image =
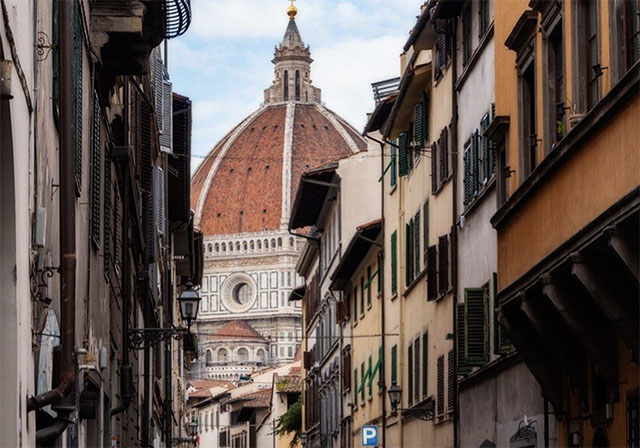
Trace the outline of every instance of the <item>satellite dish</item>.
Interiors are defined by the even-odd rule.
[[[37,336],[37,341],[39,348],[37,371],[37,383],[36,381],[37,394],[41,394],[52,389],[53,363],[53,348],[60,345],[60,332],[58,320],[54,310],[49,309],[44,318],[45,320],[41,331]],[[57,415],[52,411],[50,406],[46,406],[42,410],[53,417]]]

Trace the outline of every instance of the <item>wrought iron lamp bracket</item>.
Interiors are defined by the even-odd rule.
[[[168,342],[172,339],[177,340],[182,340],[184,336],[188,331],[187,329],[172,327],[167,328],[144,328],[130,329],[129,333],[130,349],[135,350],[140,350],[150,348],[162,342]]]
[[[38,56],[38,61],[43,61],[47,59],[52,50],[54,50],[58,47],[55,44],[51,43],[49,36],[41,30],[38,34],[36,49],[37,48],[36,52]]]
[[[176,446],[184,444],[194,444],[195,446],[195,438],[193,437],[183,437],[179,438],[172,438],[171,441],[171,446]]]

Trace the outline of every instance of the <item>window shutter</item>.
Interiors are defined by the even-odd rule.
[[[411,271],[412,257],[412,228],[410,223],[406,223],[405,226],[405,284],[407,287],[411,283],[412,277]]]
[[[422,336],[422,393],[423,397],[427,397],[428,393],[428,337],[428,333],[429,332],[425,331]]]
[[[466,343],[465,352],[467,360],[469,366],[478,366],[482,365],[488,361],[487,342],[487,300],[488,292],[487,288],[469,288],[465,290],[465,308],[466,332],[465,337]]]
[[[365,390],[364,390],[366,374],[365,376],[365,364],[363,361],[361,364],[361,382],[359,390],[361,394],[361,399],[364,404],[365,398]]]
[[[353,389],[354,393],[354,405],[357,406],[358,404],[358,370],[356,367],[354,370],[354,385]]]
[[[440,177],[438,186],[440,186],[447,180],[449,173],[449,169],[448,138],[448,131],[446,126],[442,131],[440,136],[438,140],[439,152]]]
[[[479,136],[477,128],[473,133],[472,140],[472,144],[471,161],[472,165],[471,172],[471,190],[473,197],[476,197],[478,193],[479,179],[479,165],[478,161],[479,151]]]
[[[424,142],[425,133],[424,124],[424,104],[421,102],[414,105],[414,113],[413,117],[414,129],[413,137],[414,141],[418,147],[422,147]]]
[[[363,314],[365,313],[365,304],[364,300],[365,294],[365,285],[364,276],[361,276],[360,281],[360,313]]]
[[[426,201],[423,206],[423,251],[424,255],[423,255],[425,267],[426,269],[428,258],[429,234],[429,203],[430,202]]]
[[[413,346],[409,344],[408,351],[408,370],[407,368],[408,375],[408,386],[407,390],[408,400],[408,405],[412,407],[413,401],[413,395],[412,391],[414,390],[413,379],[414,372],[413,369],[413,361],[414,363],[413,354]]]
[[[111,265],[112,235],[111,223],[112,221],[111,217],[113,212],[115,229],[117,229],[120,221],[117,208],[112,209],[112,195],[111,172],[110,145],[105,145],[105,156],[103,186],[104,193],[103,208],[103,262],[105,277],[109,278]],[[114,253],[119,249],[115,248]]]
[[[438,294],[437,281],[437,250],[435,245],[433,245],[428,247],[427,258],[427,297],[429,301],[435,300]]]
[[[158,131],[162,132],[164,129],[164,123],[162,119],[162,111],[164,102],[163,100],[164,88],[163,84],[164,78],[164,69],[162,59],[160,54],[160,50],[157,48],[152,51],[150,59],[151,69],[151,74],[150,72],[152,86],[154,95],[154,107],[156,115]]]
[[[397,182],[397,149],[394,142],[394,145],[391,145],[391,152],[390,171],[391,169],[390,178],[390,185],[392,188],[396,186]]]
[[[466,66],[471,56],[471,4],[465,8],[463,13],[462,20],[462,29],[463,37],[462,44],[463,48],[462,59],[463,66]]]
[[[138,137],[138,149],[140,157],[137,161],[139,165],[140,179],[140,186],[143,191],[152,192],[152,166],[151,155],[152,117],[150,108],[144,100],[138,97]]]
[[[446,38],[445,34],[438,34],[436,45],[436,79],[439,79],[446,64],[446,57],[447,59],[446,50]]]
[[[489,13],[488,8],[489,10],[488,0],[479,0],[479,38],[482,39],[487,31],[489,23]]]
[[[101,181],[102,160],[101,147],[100,122],[100,107],[97,92],[94,91],[93,100],[92,125],[91,154],[91,196],[90,219],[90,232],[91,240],[97,249],[100,245],[101,204],[101,191],[103,188]]]
[[[392,295],[397,294],[398,290],[398,276],[397,245],[397,231],[394,231],[391,236],[391,285]]]
[[[439,355],[437,361],[437,416],[441,418],[444,414],[445,405],[444,407],[444,355]]]
[[[367,307],[371,307],[372,290],[372,286],[371,283],[373,279],[372,280],[372,275],[371,266],[368,266],[366,271],[367,273]]]
[[[358,323],[357,322],[358,318],[358,290],[356,285],[353,290],[353,306],[354,304],[353,312],[353,316],[354,322]]]
[[[161,167],[157,167],[157,191],[156,191],[158,207],[157,223],[158,229],[160,234],[165,235],[166,233],[166,200],[165,177],[164,171]]]
[[[495,174],[496,170],[497,151],[495,142],[489,140],[490,150],[490,164],[491,174]],[[489,125],[495,118],[495,103],[492,103],[490,110],[490,118]]]
[[[439,237],[438,248],[438,286],[439,284],[438,292],[441,294],[445,294],[449,287],[449,280],[448,276],[449,264],[448,236],[447,235]]]
[[[447,391],[448,393],[448,406],[447,408],[448,412],[453,412],[455,407],[455,395],[456,379],[456,375],[454,366],[455,362],[455,358],[454,351],[452,350],[448,352],[448,377],[447,375],[448,387]]]
[[[408,137],[406,132],[404,132],[399,135],[398,141],[399,161],[399,177],[406,176],[408,173],[409,166],[408,143]]]
[[[486,130],[489,125],[489,113],[484,115],[481,123],[481,127],[483,135],[482,138],[482,148],[483,156],[482,154],[483,181],[483,185],[488,183],[489,178],[491,174],[490,147],[490,141],[485,135]]]
[[[413,256],[414,262],[414,273],[413,278],[417,277],[420,272],[420,261],[421,257],[420,246],[420,211],[418,211],[415,216],[413,223],[414,229],[414,242],[413,240],[414,246]]]
[[[78,2],[74,2],[74,57],[73,61],[74,79],[74,129],[75,139],[74,146],[75,150],[74,171],[78,197],[81,190],[82,184],[82,162],[83,118],[83,32],[81,12]]]
[[[430,112],[429,114],[430,101],[428,93],[425,92],[423,95],[423,124],[424,128],[423,135],[423,141],[424,143],[428,142],[429,138],[429,120]]]
[[[472,200],[472,191],[471,168],[471,163],[470,159],[471,157],[471,153],[470,144],[465,147],[463,160],[464,164],[464,205],[468,205]]]
[[[162,81],[162,115],[157,118],[162,121],[162,130],[159,137],[160,149],[162,152],[172,153],[173,140],[172,133],[173,122],[172,91],[172,83],[166,80]]]
[[[397,378],[398,369],[397,371],[398,363],[398,346],[394,344],[391,348],[391,384],[393,385],[397,384],[398,376]]]
[[[457,360],[457,375],[466,375],[469,371],[465,350],[466,344],[466,331],[465,308],[465,303],[456,303],[456,317],[457,321],[456,328],[456,338]]]
[[[438,149],[438,145],[434,142],[431,148],[431,194],[435,194],[438,189]]]
[[[414,397],[416,403],[420,401],[420,365],[421,367],[420,360],[420,353],[421,355],[420,346],[420,336],[414,341],[414,355],[415,359],[414,364],[414,374],[415,384]]]
[[[373,396],[372,395],[372,367],[373,369],[372,362],[372,355],[370,354],[368,358],[368,367],[367,371],[368,375],[368,385],[367,383],[369,397]]]

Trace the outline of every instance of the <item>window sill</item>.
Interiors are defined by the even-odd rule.
[[[424,268],[416,277],[406,288],[402,295],[406,298],[415,287],[426,274],[428,269]]]
[[[456,83],[455,87],[456,91],[460,91],[473,69],[477,63],[486,46],[493,36],[494,32],[494,21],[489,26],[487,30],[481,38],[478,45],[467,62],[462,71]]]
[[[490,192],[496,184],[496,177],[495,172],[487,183],[482,188],[475,198],[468,204],[466,205],[462,214],[465,218],[473,212],[484,200],[488,196]]]

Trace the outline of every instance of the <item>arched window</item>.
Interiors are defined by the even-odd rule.
[[[265,354],[264,350],[260,349],[258,349],[256,353],[256,358],[257,356],[258,361],[264,363],[265,361]]]
[[[288,75],[288,70],[284,70],[283,89],[283,99],[284,101],[288,101],[289,97]]]
[[[212,354],[211,350],[207,350],[206,353],[206,363],[208,366],[212,364],[213,360]]]
[[[294,238],[292,237],[289,238],[289,243],[290,247],[294,247]]]
[[[282,246],[282,239],[283,238],[279,237],[277,243],[279,248],[283,247]]]
[[[257,243],[257,249],[260,250],[262,249],[262,244],[261,240],[258,240]]]
[[[271,239],[271,245],[270,247],[274,249],[275,249],[276,245],[276,241],[275,239]]]
[[[219,243],[216,243],[215,245],[215,249],[214,249],[216,253],[218,253],[220,248]]]
[[[244,251],[248,250],[248,244],[245,240],[243,243],[243,250],[246,250]]]
[[[250,243],[250,250],[254,251],[253,250],[255,249],[255,245],[253,240],[251,240]]]
[[[240,242],[236,242],[236,250],[239,251],[240,251]]]
[[[222,252],[226,252],[226,243],[222,243]]]
[[[295,97],[296,101],[300,101],[300,74],[299,70],[296,70],[295,75]]]
[[[265,250],[269,249],[269,242],[266,238],[264,241],[264,248]]]
[[[220,348],[217,353],[217,360],[220,361],[227,361],[228,359],[228,353],[227,349],[223,348]]]
[[[208,251],[210,254],[213,250],[213,247],[211,243],[209,243],[208,246]]]
[[[239,348],[237,351],[237,360],[241,362],[246,361],[248,361],[249,354],[247,349],[245,348]]]
[[[232,252],[234,250],[233,247],[233,242],[229,242],[228,245],[229,248],[229,252]]]

